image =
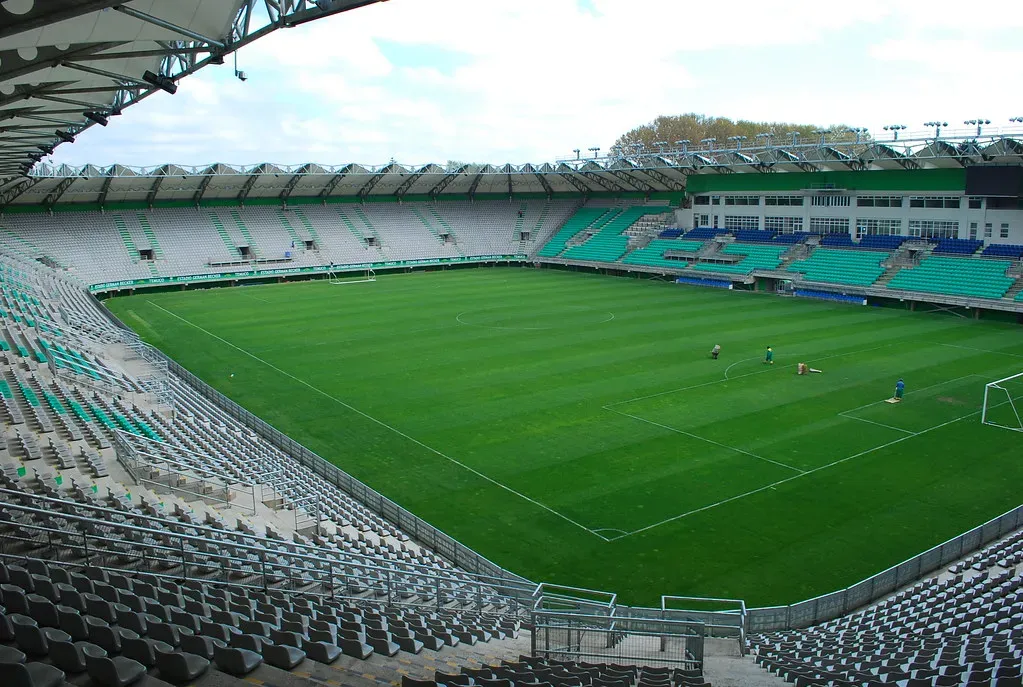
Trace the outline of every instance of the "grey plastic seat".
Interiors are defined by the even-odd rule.
[[[118,625],[131,630],[144,637],[148,632],[148,626],[149,622],[160,622],[158,617],[125,609],[120,609],[118,612]]]
[[[340,648],[335,644],[319,641],[315,641],[307,640],[302,643],[301,650],[305,652],[308,658],[319,663],[330,664],[337,660],[342,653]]]
[[[64,681],[66,673],[51,665],[40,663],[14,664],[0,664],[0,679],[5,687],[59,687]]]
[[[396,643],[392,641],[390,633],[385,630],[373,629],[367,629],[367,636],[366,643],[370,645],[375,652],[387,656],[393,656],[399,652],[400,646]]]
[[[131,659],[120,656],[112,657],[100,656],[87,647],[83,651],[86,659],[87,671],[93,681],[105,687],[125,687],[136,682],[146,675],[146,668],[140,663]]]
[[[0,641],[12,641],[14,637],[13,627],[9,617],[4,612],[0,612]]]
[[[148,636],[174,646],[179,646],[183,636],[195,634],[189,630],[175,624],[162,622],[157,622],[148,623]]]
[[[188,682],[195,679],[206,672],[210,665],[210,661],[204,657],[188,653],[174,651],[169,649],[165,650],[157,650],[156,659],[156,666],[162,679],[173,682]]]
[[[59,583],[57,587],[60,594],[60,605],[66,606],[74,609],[80,612],[85,612],[87,607],[81,592],[77,590],[69,584],[63,583]]]
[[[266,622],[253,620],[241,620],[239,627],[244,634],[253,634],[266,637],[270,636],[271,631],[279,629],[277,626]]]
[[[255,670],[262,662],[262,655],[255,652],[243,649],[215,646],[214,651],[214,661],[219,670],[237,676],[243,676]]]
[[[52,602],[56,603],[60,601],[61,593],[57,583],[45,577],[38,576],[34,578],[35,588],[35,594],[46,598]]]
[[[57,608],[59,624],[58,625],[59,629],[69,634],[73,641],[79,641],[88,639],[89,633],[89,626],[84,616],[72,608],[60,605]],[[97,619],[93,619],[98,622],[102,622]]]
[[[304,635],[297,632],[278,630],[273,630],[270,635],[271,641],[275,644],[293,646],[298,648],[302,648],[302,643],[307,639]]]
[[[29,609],[26,592],[21,587],[10,584],[0,584],[0,598],[7,613],[29,615]]]
[[[29,610],[29,615],[42,627],[50,627],[55,628],[59,627],[59,619],[56,605],[49,599],[40,595],[34,594],[28,594],[27,598]]]
[[[59,630],[51,628],[40,628],[34,620],[26,616],[12,615],[11,619],[14,632],[14,638],[20,649],[31,655],[42,656],[48,654],[50,641],[71,641],[70,635]]]
[[[16,564],[8,565],[8,575],[10,584],[14,585],[23,589],[26,593],[30,593],[34,591],[34,581],[32,577],[32,573],[26,568]]]
[[[223,642],[211,638],[198,635],[186,635],[181,637],[181,641],[180,650],[184,652],[194,654],[210,660],[212,660],[215,646],[223,646]]]
[[[236,634],[241,634],[241,630],[229,625],[225,625],[209,621],[204,620],[201,625],[199,634],[229,643],[232,636]]]
[[[152,668],[156,663],[156,654],[158,650],[173,651],[173,649],[170,645],[160,641],[142,637],[125,638],[122,643],[122,655],[126,657],[137,661],[148,668]]]
[[[89,630],[89,641],[101,647],[111,653],[119,653],[122,649],[122,644],[125,639],[136,639],[140,636],[133,631],[115,626],[107,625],[96,625],[90,623]]]
[[[186,611],[170,609],[170,622],[190,630],[194,633],[199,633],[202,619],[194,614]]]
[[[271,666],[285,670],[291,670],[302,662],[306,658],[306,653],[300,649],[285,645],[276,645],[267,643],[263,645],[262,655],[265,662]]]
[[[242,634],[238,634],[232,636],[228,645],[232,648],[237,648],[246,649],[257,653],[261,653],[264,646],[272,643],[267,639],[258,635]]]
[[[116,623],[117,613],[114,603],[97,595],[88,593],[83,595],[86,603],[86,612],[90,615],[101,619],[108,623]]]
[[[51,642],[49,658],[56,667],[70,674],[82,673],[87,669],[84,651],[87,646],[95,655],[107,655],[102,648],[87,642],[80,641],[78,642]]]
[[[348,656],[363,660],[369,658],[374,652],[373,647],[361,641],[357,640],[343,638],[339,640],[339,645],[343,653]]]
[[[12,647],[0,646],[0,664],[17,663],[22,663],[26,662],[27,658],[24,652]]]

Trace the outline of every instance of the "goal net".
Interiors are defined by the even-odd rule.
[[[1020,373],[986,384],[982,414],[982,423],[1015,431],[1023,432],[1023,373]]]
[[[329,283],[333,285],[339,285],[359,283],[376,282],[376,276],[375,271],[370,268],[362,272],[355,272],[337,273],[333,271],[328,272]]]

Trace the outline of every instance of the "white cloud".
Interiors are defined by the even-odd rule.
[[[107,130],[86,132],[77,145],[59,147],[59,161],[140,164],[274,161],[378,164],[393,158],[411,164],[458,159],[495,162],[546,162],[577,147],[608,146],[623,132],[663,114],[697,111],[715,115],[828,124],[840,122],[879,127],[893,119],[911,124],[938,116],[955,119],[1020,115],[1011,85],[1023,79],[1015,28],[1023,25],[1023,4],[998,0],[984,4],[985,21],[964,21],[960,6],[939,0],[861,0],[847,9],[808,0],[695,3],[672,0],[590,0],[591,13],[574,0],[394,0],[275,33],[240,51],[238,64],[250,77],[244,84],[232,77],[230,66],[209,68],[183,81],[176,96],[157,95],[115,120]],[[834,66],[835,77],[820,73],[821,65]],[[718,65],[724,61],[734,66],[725,74]]]

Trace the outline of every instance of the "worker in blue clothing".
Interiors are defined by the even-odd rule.
[[[893,398],[893,402],[901,402],[904,396],[905,384],[903,379],[899,378],[896,384],[895,390],[895,394]]]

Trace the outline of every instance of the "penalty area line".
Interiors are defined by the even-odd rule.
[[[713,509],[718,507],[805,477],[903,442],[974,416],[979,415],[981,411],[975,411],[923,430],[865,450],[860,452],[790,477],[782,479],[734,496],[686,512],[643,527],[610,539],[612,542],[626,537],[645,532],[666,524],[680,520],[695,514]]]
[[[316,393],[355,413],[414,444],[468,471],[486,481],[512,494],[605,541],[609,541],[608,538],[546,505],[492,478],[456,459],[436,449],[328,393],[300,378],[280,368],[239,346],[171,311],[157,304],[147,300],[146,303],[158,309],[247,356],[280,374],[306,387]]]

